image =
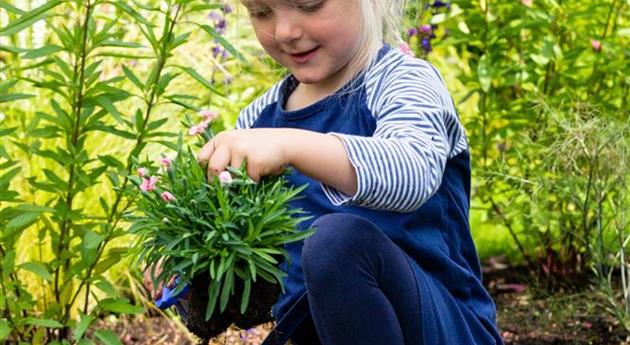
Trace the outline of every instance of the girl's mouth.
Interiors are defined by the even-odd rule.
[[[291,60],[298,64],[302,64],[306,63],[311,60],[318,50],[319,46],[307,51],[295,54],[287,54],[290,56]]]

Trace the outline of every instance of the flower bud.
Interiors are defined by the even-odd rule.
[[[601,51],[602,44],[601,41],[593,39],[592,41],[591,39],[591,45],[594,51],[599,52]]]
[[[170,192],[166,191],[164,192],[162,192],[161,195],[162,200],[166,202],[170,202],[174,200],[175,200],[175,198]]]
[[[224,171],[220,173],[218,177],[221,184],[224,185],[232,183],[233,180],[231,175],[230,172],[226,171]]]
[[[172,164],[172,160],[171,159],[167,157],[163,157],[160,161],[163,166],[168,167]]]

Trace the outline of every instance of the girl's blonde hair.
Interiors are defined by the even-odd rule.
[[[358,2],[362,20],[362,33],[361,43],[348,64],[347,73],[344,79],[347,82],[369,67],[375,60],[376,55],[384,43],[396,48],[404,42],[401,36],[402,23],[406,4],[406,0],[356,0]]]

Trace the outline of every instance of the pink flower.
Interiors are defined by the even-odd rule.
[[[521,2],[524,6],[529,7],[531,8],[533,4],[533,0],[521,0]]]
[[[219,174],[219,180],[222,185],[228,184],[232,183],[232,179],[233,180],[231,175],[228,171],[224,171]]]
[[[210,122],[217,118],[218,116],[219,115],[215,112],[208,110],[201,110],[198,114],[204,118],[204,122]]]
[[[203,133],[206,129],[208,125],[209,121],[204,121],[196,125],[191,126],[188,132],[188,135],[192,136],[197,135]]]
[[[411,49],[410,48],[406,43],[401,43],[399,46],[400,50],[405,54],[411,56],[415,56]]]
[[[172,160],[171,159],[167,157],[163,157],[160,161],[163,166],[168,167],[172,164]]]
[[[138,168],[137,171],[137,175],[140,177],[144,177],[146,176],[148,172],[146,168]]]
[[[155,176],[151,176],[150,178],[144,178],[142,183],[139,188],[143,191],[148,192],[155,190],[157,181],[159,179]]]
[[[170,192],[166,191],[164,192],[162,192],[161,195],[162,200],[166,202],[170,202],[174,200],[175,200],[175,198]]]
[[[593,39],[592,41],[591,39],[591,45],[593,49],[597,52],[601,51],[602,43],[598,40]]]

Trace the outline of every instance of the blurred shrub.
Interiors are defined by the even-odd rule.
[[[499,224],[508,231],[523,259],[542,278],[541,282],[551,288],[569,285],[593,269],[597,276],[609,277],[611,271],[623,272],[624,298],[611,298],[617,306],[625,298],[627,316],[629,311],[627,273],[630,268],[626,253],[630,236],[630,226],[625,214],[630,207],[628,192],[628,173],[630,61],[630,5],[624,0],[571,2],[555,0],[506,2],[460,0],[448,2],[434,1],[427,4],[408,32],[410,45],[418,52],[455,75],[460,83],[454,93],[467,129],[473,156],[474,185],[474,202],[483,205],[491,224]]]

